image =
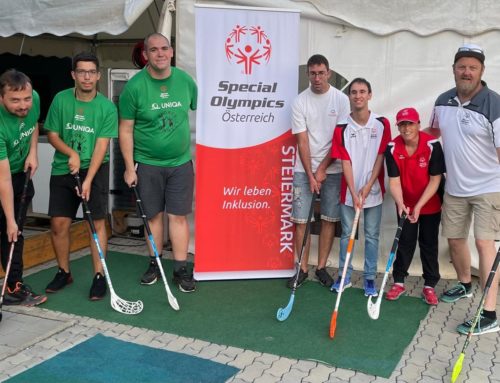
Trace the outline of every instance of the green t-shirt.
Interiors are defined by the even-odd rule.
[[[76,99],[74,87],[60,92],[55,96],[51,105],[44,125],[45,129],[57,133],[63,142],[79,154],[81,169],[87,169],[90,165],[97,138],[112,138],[117,137],[118,129],[118,120],[116,106],[99,92],[92,101],[85,102]],[[52,164],[52,175],[64,175],[70,172],[68,165],[68,156],[56,150]],[[109,153],[106,153],[103,163],[109,162]]]
[[[191,160],[191,138],[189,122],[189,109],[195,110],[197,102],[197,87],[193,79],[185,72],[172,66],[171,75],[166,79],[158,80],[151,77],[146,68],[134,76],[127,84],[119,99],[119,111],[121,119],[134,120],[133,138],[134,142],[134,160],[141,163],[158,166],[179,166]]]
[[[36,128],[40,113],[40,102],[38,93],[33,89],[33,105],[27,116],[23,118],[13,115],[7,111],[3,105],[0,105],[0,160],[8,159],[12,175],[24,171],[24,165],[30,149],[32,135]]]

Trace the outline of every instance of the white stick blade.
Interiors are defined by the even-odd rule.
[[[131,315],[136,315],[143,311],[143,303],[141,300],[133,302],[127,301],[122,299],[115,294],[112,294],[111,301],[111,305],[113,309],[121,313]]]
[[[372,297],[371,295],[368,299],[367,305],[367,309],[369,317],[374,320],[376,320],[379,318],[380,310],[380,304],[379,304],[381,301],[377,299],[376,303],[374,304],[372,301]]]
[[[180,307],[177,300],[173,294],[172,293],[167,281],[161,261],[161,260],[158,255],[157,257],[156,255],[156,262],[158,267],[160,271],[161,276],[164,282],[164,286],[166,291],[169,304],[171,308],[179,312],[180,308]],[[155,242],[150,242],[153,243]]]
[[[180,309],[180,307],[176,298],[168,291],[167,295],[168,301],[172,309],[176,310],[174,311],[179,311]]]

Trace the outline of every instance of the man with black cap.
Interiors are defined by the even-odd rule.
[[[479,269],[481,284],[483,288],[496,256],[495,239],[500,238],[500,95],[489,89],[485,82],[481,80],[485,68],[484,64],[485,56],[482,48],[474,44],[464,44],[455,54],[453,69],[456,87],[439,96],[434,107],[429,130],[434,135],[442,137],[447,173],[446,190],[444,198],[442,222],[443,226],[442,235],[448,238],[451,257],[459,282],[440,297],[442,301],[451,303],[463,298],[471,297],[471,258],[467,240],[472,218],[474,216],[474,234],[476,246],[479,256]],[[474,335],[500,331],[495,311],[499,277],[497,273],[486,298],[481,317],[474,330]],[[472,325],[472,320],[468,320],[457,327],[457,331],[467,335]]]

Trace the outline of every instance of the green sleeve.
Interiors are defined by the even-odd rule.
[[[118,136],[118,116],[116,108],[114,104],[110,103],[107,111],[106,111],[104,120],[98,137],[114,138]]]
[[[192,83],[192,98],[190,107],[192,111],[197,109],[197,99],[198,91],[197,86],[193,79],[191,79]]]
[[[7,151],[7,147],[6,142],[3,136],[0,133],[0,160],[3,160],[8,158]]]
[[[40,116],[40,99],[38,94],[34,89],[33,92],[33,105],[32,109],[34,110],[36,117],[36,121],[38,121]]]
[[[125,86],[124,90],[121,94],[119,98],[119,110],[120,118],[130,120],[135,120],[136,114],[136,109],[135,100],[129,86]]]
[[[44,125],[44,129],[57,133],[61,136],[61,126],[62,124],[60,120],[61,113],[60,112],[60,107],[59,98],[57,94],[53,100],[50,106]]]

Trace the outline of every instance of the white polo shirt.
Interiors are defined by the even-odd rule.
[[[385,117],[381,117],[372,112],[366,125],[362,126],[357,123],[349,116],[346,124],[337,125],[334,134],[332,148],[332,157],[342,160],[349,160],[352,166],[355,189],[357,192],[365,185],[371,177],[373,168],[378,155],[383,154],[391,138],[390,124]],[[383,202],[383,195],[385,191],[384,184],[384,168],[382,168],[379,175],[365,201],[364,206],[366,208],[377,206]],[[344,177],[343,176],[341,188],[341,202],[348,206],[353,206],[353,200]]]
[[[463,104],[459,101],[455,88],[448,91],[439,96],[435,104],[431,118],[430,127],[439,128],[441,132],[447,173],[445,190],[451,195],[459,197],[465,197],[500,191],[500,166],[496,149],[500,147],[500,95],[489,89],[483,81],[483,89],[471,100]]]
[[[335,126],[340,123],[345,122],[350,112],[350,107],[348,98],[344,93],[331,86],[326,93],[320,94],[313,93],[309,87],[299,94],[294,101],[292,108],[292,133],[295,134],[307,131],[311,156],[311,161],[312,171],[315,172],[320,163],[327,155],[330,149]],[[327,168],[327,174],[340,173],[342,170],[340,162],[336,161]],[[297,156],[294,171],[305,172],[304,168],[299,156]]]

